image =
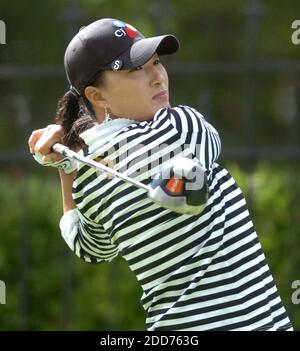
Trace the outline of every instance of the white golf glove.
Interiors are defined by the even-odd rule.
[[[43,159],[43,155],[40,153],[36,151],[33,155],[34,159],[40,164],[44,166],[48,166],[64,170],[65,174],[69,174],[76,170],[78,165],[77,161],[66,157],[61,160],[56,162],[44,161]]]

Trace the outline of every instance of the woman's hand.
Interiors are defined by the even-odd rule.
[[[36,130],[32,133],[28,141],[30,151],[33,155],[34,159],[40,164],[44,166],[49,166],[63,170],[67,174],[73,173],[77,168],[77,161],[67,157],[63,157],[55,152],[52,152],[51,147],[56,143],[61,143],[62,139],[63,131],[61,126],[57,125],[50,125],[47,127],[42,129]]]
[[[59,142],[61,144],[62,140],[63,131],[61,126],[54,124],[53,125],[49,125],[45,128],[33,131],[28,141],[29,149],[32,154],[38,153],[43,155],[43,161],[48,162],[57,162],[61,160],[62,156],[58,154],[51,151],[52,144]]]

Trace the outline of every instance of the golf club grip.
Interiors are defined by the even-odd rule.
[[[64,156],[68,156],[66,154],[67,149],[68,150],[70,149],[66,146],[59,143],[56,143],[52,145],[51,150],[52,151],[56,153],[60,154]]]

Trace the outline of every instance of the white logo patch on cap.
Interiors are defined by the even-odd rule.
[[[126,35],[126,31],[125,33],[124,29],[121,28],[121,29],[116,30],[115,32],[115,36],[119,38],[127,36]]]
[[[115,60],[113,61],[111,66],[113,70],[119,70],[121,69],[123,65],[123,61],[121,60]]]
[[[116,28],[118,28],[114,33],[116,37],[121,38],[128,36],[129,38],[134,39],[137,35],[137,30],[132,26],[121,21],[117,20],[113,22],[113,26]]]

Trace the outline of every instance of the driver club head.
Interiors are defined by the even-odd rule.
[[[152,181],[148,196],[155,202],[162,206],[178,213],[184,214],[197,215],[203,211],[208,198],[208,194],[207,179],[205,169],[197,162],[187,158],[182,157],[170,161],[166,163]]]

